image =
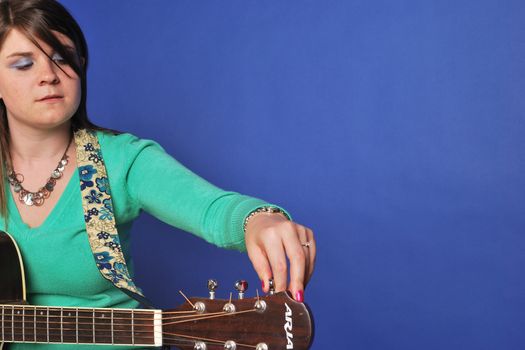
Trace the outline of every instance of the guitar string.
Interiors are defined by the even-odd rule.
[[[223,345],[226,341],[209,338],[190,336],[173,333],[168,333],[168,335],[171,335],[177,337],[188,339],[198,340],[211,342]],[[256,345],[252,345],[240,343],[235,342],[237,346],[239,346],[251,348],[256,348]]]
[[[107,325],[111,323],[111,319],[110,316],[98,317],[86,316],[62,315],[43,315],[39,314],[35,316],[32,314],[4,313],[5,318],[14,316],[16,318],[15,322],[22,322],[22,318],[24,318],[24,322],[29,322],[33,321],[33,317],[37,319],[36,322],[42,322],[48,318],[61,318],[64,320],[71,320],[75,319],[82,320],[80,319],[95,320],[97,321],[102,320],[107,321]],[[195,317],[195,311],[192,315],[172,316],[168,317],[164,317],[159,320],[163,321],[175,319],[182,319],[190,317]],[[153,322],[155,318],[150,317],[148,318],[133,318],[133,322],[139,321]],[[129,320],[131,323],[132,317],[115,317],[114,315],[113,320]],[[78,324],[90,324],[93,322],[86,323],[78,322]],[[218,313],[209,313],[205,315],[218,314]],[[129,323],[123,323],[119,325],[126,325]],[[59,321],[54,323],[60,323]]]
[[[51,333],[48,339],[47,334],[26,334],[22,340],[21,338],[22,334],[14,334],[13,338],[11,339],[0,340],[0,342],[10,342],[41,343],[53,343],[59,340],[52,337],[60,337],[60,343],[79,344],[103,344],[126,345],[146,345],[155,343],[155,336],[145,337],[132,337],[131,333],[128,337],[113,338],[109,335],[103,336],[98,336],[94,339],[90,336],[81,336],[77,337],[73,335],[63,335],[60,333]],[[196,340],[204,341],[220,345],[223,345],[228,340],[223,340],[199,337],[190,336],[174,333],[164,333],[163,342],[172,346],[193,344],[195,339]],[[236,346],[241,347],[256,348],[256,345],[250,345],[236,342]],[[74,338],[79,341],[67,340],[68,337],[76,337]],[[131,338],[135,341],[123,341],[127,338]],[[7,334],[7,338],[12,334]],[[113,342],[109,342],[111,338]]]
[[[63,307],[64,308],[56,307],[46,307],[31,305],[22,305],[4,304],[0,304],[0,309],[2,306],[6,310],[15,308],[15,310],[19,310],[26,309],[40,311],[55,311],[59,312],[67,310],[69,312],[76,312],[77,308]],[[134,315],[149,315],[155,311],[141,311],[133,309],[124,309],[114,310],[114,313],[129,313],[133,312]],[[91,313],[95,312],[102,313],[110,313],[112,309],[84,308],[79,308],[77,312],[87,313]],[[176,314],[185,314],[197,312],[194,310],[184,311],[163,311],[163,313]]]
[[[250,309],[248,310],[238,311],[230,313],[224,312],[218,312],[199,315],[190,315],[175,317],[160,318],[163,321],[177,320],[179,321],[166,322],[162,324],[166,326],[170,325],[197,321],[201,320],[227,316],[231,316],[251,312],[258,311],[255,309]],[[44,320],[25,320],[29,317],[34,318],[35,315],[7,314],[5,312],[3,315],[9,318],[15,316],[21,318],[17,320],[13,320],[5,319],[5,322],[10,324],[14,323],[14,327],[5,327],[8,328],[25,328],[24,323],[38,324],[42,324]],[[47,315],[37,315],[36,318],[41,317],[45,317],[45,324],[74,325],[93,325],[93,322],[78,322],[56,321],[47,321]],[[117,323],[111,322],[110,318],[98,318],[99,321],[100,320],[108,321],[97,325],[101,326],[103,325],[124,326],[131,326],[131,323]],[[50,315],[49,317],[54,318],[71,319],[86,318],[96,320],[97,318],[95,318],[84,316],[79,317],[71,316]],[[148,324],[136,324],[133,326],[151,326]],[[154,322],[153,318],[148,319],[142,319],[140,320]],[[75,328],[68,328],[64,330],[76,330],[76,326]],[[119,319],[132,320],[127,318],[114,318],[112,319]],[[36,327],[31,328],[47,329],[47,327],[44,328]],[[178,320],[181,318],[188,318],[183,320]],[[114,331],[126,331],[118,329]]]
[[[111,319],[106,316],[101,316],[81,315],[79,312],[78,316],[70,314],[75,312],[68,312],[68,315],[35,314],[27,314],[24,310],[24,314],[14,313],[3,313],[4,317],[11,317],[15,316],[24,319],[14,321],[17,322],[26,322],[25,318],[36,318],[38,323],[39,322],[38,318],[44,318],[47,320],[48,317],[54,318],[71,319],[106,320],[108,325],[111,323]],[[199,318],[205,316],[224,315],[230,315],[236,313],[227,313],[223,311],[218,312],[195,315],[196,311],[192,310],[193,311],[186,311],[174,312],[172,311],[162,312],[162,316],[173,314],[185,313],[186,315],[165,317],[161,317],[162,321],[181,319],[192,317],[196,317]],[[151,317],[141,318],[134,317],[136,311],[133,315],[134,321],[152,321],[155,319]],[[116,317],[114,312],[113,316],[113,320],[132,320],[128,317]],[[82,313],[93,313],[92,311],[82,310],[78,311]],[[127,323],[119,324],[112,323],[115,325],[120,325],[124,326],[128,325]],[[73,322],[80,324],[92,324],[92,322],[87,323],[77,322]],[[57,321],[48,323],[62,323]],[[142,312],[143,315],[148,315],[148,313]],[[15,311],[21,311],[21,309],[15,309]],[[9,312],[13,310],[10,306]],[[60,311],[60,309],[53,309],[56,311]],[[255,311],[253,309],[244,311]],[[116,312],[122,314],[126,312]],[[106,312],[106,315],[112,313]],[[29,323],[31,320],[27,320]]]
[[[208,319],[220,317],[231,316],[246,313],[252,312],[256,312],[258,310],[254,309],[249,309],[251,310],[246,310],[228,313],[224,313],[216,315],[210,316],[197,317],[193,319],[184,320],[171,322],[165,323],[162,325],[171,325],[189,322],[198,321],[205,319]]]
[[[4,317],[11,318],[15,316],[17,319],[13,322],[18,323],[26,322],[36,323],[63,324],[93,325],[93,322],[68,322],[68,320],[79,320],[83,319],[100,321],[101,320],[107,321],[100,325],[111,324],[115,326],[128,326],[132,323],[119,323],[111,322],[111,318],[107,317],[97,317],[78,315],[79,316],[69,315],[49,315],[37,314],[36,316],[33,314],[3,313]],[[199,315],[195,315],[196,311],[188,311],[193,314],[187,315],[164,317],[159,318],[162,321],[166,321],[189,318],[193,317],[199,318],[203,316],[209,316],[226,314],[224,311]],[[154,322],[155,318],[137,318],[133,317],[133,322],[142,321]],[[127,320],[132,321],[132,318],[128,317],[117,317],[113,316],[113,320]],[[55,319],[60,318],[67,321],[53,321],[47,322],[48,318],[52,318]],[[6,322],[12,322],[9,318]],[[148,324],[136,324],[144,326]]]
[[[55,340],[51,339],[56,336],[61,338],[61,343],[69,343],[73,344],[84,343],[91,343],[106,344],[104,340],[108,341],[113,338],[109,335],[99,335],[94,339],[90,336],[80,335],[77,337],[73,335],[68,335],[60,333],[50,333],[48,338],[47,334],[25,334],[24,339],[18,339],[17,336],[23,335],[19,333],[12,334],[8,334],[4,334],[8,337],[12,335],[12,339],[4,339],[5,342],[15,341],[20,341],[28,343],[34,343],[49,342],[48,339],[52,342]],[[194,343],[192,340],[198,340],[216,344],[222,345],[228,340],[223,340],[208,338],[192,336],[182,334],[166,332],[162,332],[163,338],[163,342],[174,346],[181,345],[186,345]],[[124,345],[128,344],[132,345],[143,344],[154,344],[155,336],[141,336],[137,337],[131,333],[126,337],[122,335],[120,341],[113,341],[112,343],[119,345]],[[256,348],[256,345],[245,344],[236,342],[237,347]],[[122,338],[130,338],[134,339],[134,342],[126,341],[122,341]],[[67,341],[67,337],[75,337],[76,341]],[[32,340],[26,338],[32,338]],[[93,340],[93,342],[87,340]],[[41,340],[42,338],[46,340]]]
[[[168,336],[163,339],[165,343],[169,344],[171,346],[190,346],[195,343],[193,340],[188,339],[188,336],[180,335],[173,334],[172,336]],[[211,344],[208,345],[217,345],[222,346],[226,341],[215,340],[211,339],[194,337],[195,340],[205,340]],[[47,341],[37,341],[39,340],[32,341],[28,340],[14,339],[15,342],[32,343],[47,343]],[[131,343],[116,343],[112,344],[113,345],[135,345],[133,346],[150,345],[145,340],[143,344]],[[240,348],[244,347],[249,348],[256,348],[256,345],[251,345],[239,343],[235,344]],[[87,342],[60,342],[66,344],[94,344]],[[100,342],[96,344],[104,345],[112,345],[110,343]],[[154,338],[151,338],[151,344],[154,344]],[[3,340],[7,343],[9,343],[13,340]]]
[[[15,313],[14,316],[34,317],[34,314],[25,313],[25,310],[45,312],[47,314],[37,313],[36,317],[47,317],[49,312],[50,311],[63,312],[67,310],[68,315],[53,315],[49,314],[49,317],[78,318],[99,319],[105,319],[107,314],[111,314],[111,309],[78,309],[78,316],[70,315],[72,313],[77,313],[77,309],[70,309],[52,308],[33,306],[27,305],[29,306],[15,306],[14,311],[22,311],[24,308],[24,315]],[[189,310],[185,311],[162,311],[162,315],[181,315],[179,318],[190,317],[198,311],[193,310]],[[154,311],[149,312],[147,311],[133,311],[133,320],[143,320],[150,321],[154,319],[150,317],[140,318],[134,317],[138,315],[151,315]],[[115,314],[127,314],[131,315],[133,308],[128,310],[119,310],[113,312],[113,319],[128,320],[130,317],[115,317]],[[0,307],[4,306],[6,311],[13,311],[13,305],[0,305]],[[103,314],[105,316],[92,316],[93,313]],[[8,313],[4,313],[5,316],[11,316],[14,314]],[[169,319],[169,317],[165,317],[161,319],[164,320]],[[207,315],[214,314],[216,313],[208,313]]]
[[[198,340],[216,344],[223,345],[227,340],[214,339],[167,332],[161,332],[166,337],[163,337],[163,341],[171,345],[181,344],[185,345],[193,343],[193,340]],[[15,337],[23,335],[19,333],[17,334],[6,334],[7,336],[12,335],[14,339],[6,339],[2,341],[9,342],[12,340],[16,341],[20,341],[28,343],[33,343],[48,342],[46,341],[39,341],[38,337],[43,337],[47,340],[48,339],[47,334],[25,334],[24,339],[18,339]],[[137,337],[133,337],[135,340],[135,344],[128,342],[113,342],[114,344],[121,345],[129,344],[134,345],[141,342],[148,344],[149,342],[154,343],[155,336],[145,337],[139,337],[137,342]],[[61,340],[61,343],[69,343],[73,344],[78,343],[84,343],[81,341],[76,342],[72,341],[67,341],[67,337],[72,337],[75,335],[67,335],[60,333],[51,333],[49,337],[50,341],[53,342],[52,336],[60,336]],[[97,336],[98,339],[93,339],[100,344],[106,344],[102,341],[112,339],[110,335],[103,336]],[[256,345],[252,345],[235,342],[238,347],[256,348]],[[75,339],[84,339],[85,341],[86,336],[80,336]],[[33,340],[26,338],[33,337]],[[91,340],[91,336],[87,337]],[[66,341],[62,340],[66,337]],[[132,337],[131,332],[129,337]],[[120,337],[124,339],[124,336]],[[91,343],[90,341],[85,343]]]

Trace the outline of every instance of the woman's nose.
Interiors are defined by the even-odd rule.
[[[41,65],[40,72],[40,85],[49,84],[56,84],[60,82],[60,81],[57,70],[59,69],[55,64],[54,62],[48,59]]]

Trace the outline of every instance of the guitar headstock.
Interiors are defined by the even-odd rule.
[[[163,344],[172,345],[183,350],[216,350],[223,349],[234,350],[238,349],[273,350],[289,349],[300,350],[307,350],[312,342],[313,323],[307,306],[292,299],[288,292],[282,292],[271,295],[233,300],[201,298],[189,298],[188,302],[173,310],[164,310],[163,315]]]

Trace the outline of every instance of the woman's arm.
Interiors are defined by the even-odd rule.
[[[267,206],[275,206],[259,199],[220,189],[192,172],[168,154],[155,142],[133,138],[130,142],[137,151],[131,162],[127,176],[127,186],[130,197],[145,210],[166,223],[197,235],[209,242],[222,247],[246,250],[263,284],[263,289],[267,292],[269,288],[269,278],[273,277],[276,291],[287,289],[287,257],[290,263],[290,281],[288,288],[297,300],[302,300],[304,288],[313,271],[316,249],[312,230],[291,221],[284,214],[260,212],[250,216],[245,227],[245,219],[256,209]],[[307,242],[309,246],[301,246]]]

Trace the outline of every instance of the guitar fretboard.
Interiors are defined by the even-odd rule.
[[[161,336],[162,330],[160,310],[111,309],[56,307],[46,307],[26,305],[9,305],[1,304],[0,309],[1,323],[0,342],[56,343],[87,344],[113,344],[117,345],[158,346],[162,345]]]

